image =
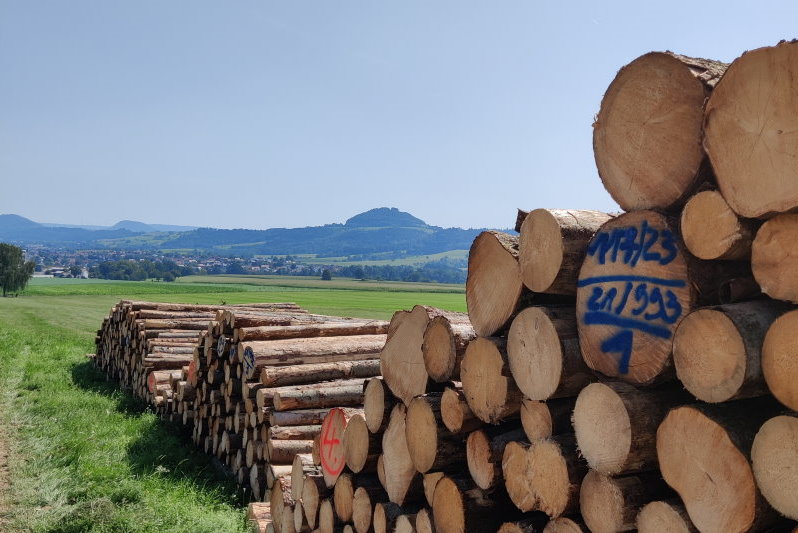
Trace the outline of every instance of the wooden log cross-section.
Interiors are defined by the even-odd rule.
[[[781,514],[794,520],[798,520],[798,492],[795,488],[798,480],[798,414],[792,413],[774,417],[763,424],[756,435],[751,449],[752,466],[757,485],[768,502]]]
[[[621,215],[604,224],[591,241],[580,274],[578,285],[576,310],[580,344],[583,356],[588,366],[606,375],[637,384],[649,384],[671,369],[673,334],[679,320],[697,306],[717,303],[719,286],[727,279],[744,277],[747,266],[733,262],[700,261],[685,253],[673,219],[652,211],[636,211]]]
[[[794,164],[798,151],[798,139],[795,134],[798,117],[798,96],[795,91],[794,79],[798,72],[798,42],[791,41],[746,52],[732,63],[715,88],[706,105],[703,145],[711,161],[720,190],[732,209],[743,217],[760,218],[776,213],[790,211],[798,207],[798,167]]]
[[[461,372],[463,391],[472,412],[482,421],[494,424],[518,413],[523,397],[510,373],[506,350],[506,341],[498,337],[480,337],[469,343],[462,365]]]
[[[798,329],[798,310],[791,310],[781,316],[772,323],[765,336],[762,348],[761,366],[763,375],[770,391],[777,400],[794,411],[798,411],[798,357],[795,356],[798,351],[798,338],[795,333]]]
[[[759,222],[749,219],[741,219],[728,205],[718,190],[705,190],[691,197],[687,202],[681,214],[680,227],[686,247],[696,257],[707,260],[746,260],[750,257],[752,244]]]
[[[726,65],[716,61],[688,57],[668,52],[651,52],[636,59],[621,69],[606,91],[593,130],[593,147],[598,172],[605,187],[616,202],[626,211],[645,209],[667,209],[677,207],[710,174],[701,145],[705,100],[726,69]]]
[[[597,211],[550,209],[537,209],[530,212],[523,221],[520,230],[518,258],[522,281],[526,287],[535,292],[566,295],[574,295],[581,265],[589,242],[599,227],[613,216]]]
[[[798,281],[794,274],[798,265],[794,252],[796,240],[798,236],[798,214],[780,214],[765,222],[758,230],[752,245],[751,264],[754,277],[761,288],[762,292],[773,298],[798,303]]]
[[[769,300],[756,300],[747,302],[703,308],[689,314],[680,322],[674,337],[674,363],[678,377],[687,390],[700,400],[712,403],[767,394],[767,388],[762,374],[761,349],[766,333],[773,322],[790,308],[786,303]]]

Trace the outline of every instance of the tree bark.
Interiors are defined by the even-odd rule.
[[[264,367],[260,374],[260,382],[264,385],[270,387],[276,387],[292,385],[299,385],[334,380],[362,378],[367,378],[378,376],[380,372],[380,364],[379,359],[366,360],[296,365],[279,367]]]

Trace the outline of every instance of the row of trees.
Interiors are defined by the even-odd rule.
[[[437,261],[418,266],[365,265],[357,265],[342,267],[334,272],[339,276],[360,279],[390,281],[423,282],[452,283],[465,283],[467,274],[466,269],[455,267],[445,262]]]
[[[32,261],[25,261],[23,249],[6,243],[0,243],[0,287],[2,287],[2,296],[5,297],[11,294],[17,294],[24,289],[33,275],[35,268],[35,263]]]
[[[171,261],[155,261],[145,260],[139,261],[125,260],[103,262],[89,270],[90,277],[104,279],[132,281],[142,281],[148,279],[157,279],[169,282],[174,281],[177,277],[189,275],[196,273],[195,269],[187,266],[181,266]]]

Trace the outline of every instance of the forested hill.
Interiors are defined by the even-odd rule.
[[[389,252],[411,255],[440,253],[445,251],[468,249],[480,229],[443,228],[429,225],[409,213],[393,208],[376,208],[354,216],[342,223],[300,228],[274,228],[265,230],[200,228],[189,231],[130,231],[130,229],[98,230],[47,227],[15,215],[0,215],[0,240],[24,244],[45,244],[65,246],[128,249],[173,250],[177,249],[206,251],[229,255],[252,255],[315,254],[319,256],[350,256]],[[127,223],[127,228],[137,227]]]

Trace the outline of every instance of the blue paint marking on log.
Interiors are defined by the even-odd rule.
[[[584,287],[595,284],[615,282],[643,282],[670,287],[685,287],[687,283],[683,280],[660,278],[647,276],[625,275],[609,275],[607,276],[596,276],[578,280],[577,287]]]
[[[619,374],[627,374],[629,370],[629,365],[632,353],[633,339],[633,331],[627,329],[619,332],[605,340],[601,345],[601,350],[605,353],[619,353],[620,357],[618,363]]]
[[[587,325],[608,325],[617,326],[622,328],[636,330],[656,336],[664,339],[668,339],[672,336],[672,332],[667,328],[631,318],[621,317],[611,313],[600,311],[589,311],[584,314],[583,322]]]

